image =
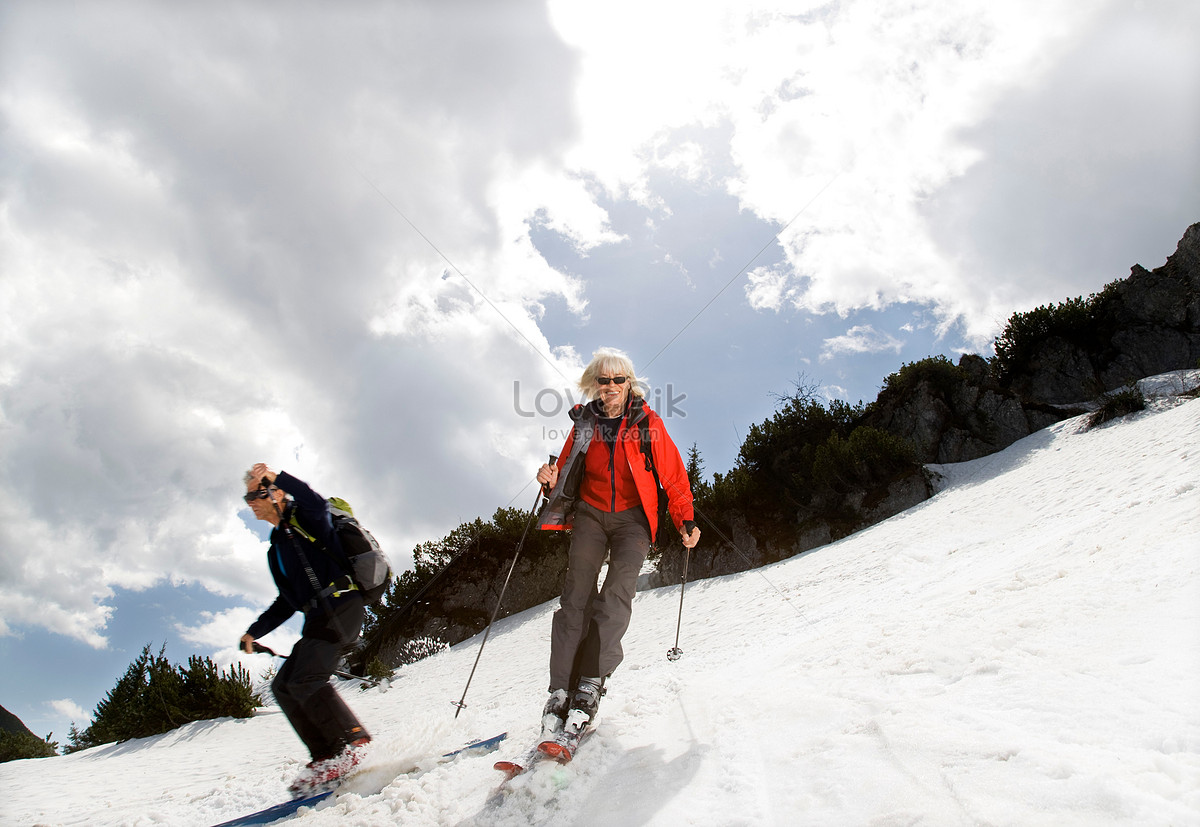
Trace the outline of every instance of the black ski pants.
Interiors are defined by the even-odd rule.
[[[345,650],[355,642],[361,629],[365,611],[362,597],[354,593],[338,601],[330,615],[314,616],[319,610],[314,608],[306,620],[302,635],[272,682],[272,691],[281,709],[309,751],[313,761],[335,757],[346,745],[369,735],[329,680]]]

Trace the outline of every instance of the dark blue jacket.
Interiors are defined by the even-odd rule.
[[[362,599],[354,592],[337,597],[328,596],[309,608],[317,594],[305,568],[305,560],[322,589],[346,573],[336,560],[344,557],[325,500],[303,481],[281,471],[274,482],[276,486],[291,496],[292,500],[285,506],[283,522],[271,531],[268,564],[279,593],[276,599],[246,631],[253,637],[260,638],[288,620],[297,611],[306,612],[305,629],[312,622],[325,620],[326,608],[335,609],[348,599]],[[292,519],[299,523],[301,531],[291,524]]]

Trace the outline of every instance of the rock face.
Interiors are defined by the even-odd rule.
[[[820,520],[808,520],[787,531],[773,535],[750,527],[742,514],[727,515],[731,523],[728,540],[715,533],[710,525],[701,526],[706,533],[700,549],[689,556],[680,544],[664,551],[654,571],[641,575],[637,590],[680,584],[686,563],[688,582],[752,569],[826,545],[847,534],[843,529]],[[923,502],[934,494],[933,478],[922,470],[896,480],[872,497],[865,492],[848,494],[846,508],[857,515],[859,528],[873,525]]]
[[[1029,356],[1003,380],[995,376],[990,365],[978,355],[962,355],[955,372],[942,367],[902,393],[882,392],[865,422],[910,441],[923,463],[949,463],[970,460],[1001,450],[1019,439],[1064,418],[1081,414],[1088,402],[1139,379],[1173,370],[1195,367],[1200,359],[1200,224],[1190,226],[1167,263],[1151,272],[1136,264],[1128,278],[1111,284],[1091,300],[1090,315],[1095,321],[1066,335],[1049,335],[1034,343]]]
[[[23,734],[35,737],[33,734],[18,717],[0,705],[0,731],[18,734]]]
[[[431,590],[429,602],[414,609],[408,633],[411,638],[437,638],[454,644],[484,630],[494,610],[511,563],[511,559],[488,561],[482,566],[477,560],[467,559],[447,572],[442,589]],[[535,561],[527,556],[519,557],[504,594],[504,600],[497,617],[501,618],[534,605],[538,605],[559,595],[566,570],[565,543],[559,553],[541,555]]]
[[[1129,277],[1113,284],[1093,298],[1095,322],[1091,329],[1072,335],[1053,335],[1040,342],[1028,359],[1009,373],[1008,387],[1023,400],[1054,404],[1080,403],[1144,377],[1178,369],[1195,367],[1200,357],[1200,223],[1188,228],[1173,254],[1164,265],[1150,272],[1140,265],[1133,266]]]
[[[567,567],[567,541],[556,533],[530,531],[518,555],[517,546],[526,515],[514,511],[518,524],[501,533],[497,522],[469,524],[460,528],[460,535],[471,540],[423,586],[421,591],[408,599],[403,610],[386,613],[376,627],[365,635],[363,647],[351,655],[351,670],[365,669],[375,659],[392,668],[428,655],[447,644],[453,645],[484,630],[494,610],[498,619],[551,600],[560,594]],[[502,590],[503,602],[496,608]]]
[[[932,359],[904,367],[867,410],[861,423],[908,441],[922,464],[958,463],[991,454],[1040,429],[1088,410],[1088,404],[1100,395],[1147,376],[1197,366],[1200,355],[1200,223],[1187,229],[1174,254],[1154,272],[1135,265],[1128,278],[1111,284],[1091,300],[1090,313],[1097,321],[1071,336],[1048,335],[1036,340],[1026,361],[1002,381],[987,360],[972,354],[963,355],[956,365],[944,359]],[[688,580],[749,569],[832,542],[843,533],[832,525],[805,519],[776,536],[762,530],[751,531],[743,514],[725,514],[730,530],[728,539],[706,535],[705,550],[688,558]],[[863,492],[848,494],[844,506],[858,518],[860,528],[881,521],[932,496],[933,488],[928,475],[916,473],[890,483],[885,494]],[[642,588],[680,583],[685,557],[680,548],[665,555],[655,573],[643,577]]]
[[[921,463],[950,463],[966,461],[991,454],[1040,429],[1060,420],[1084,412],[1081,407],[1058,407],[1035,401],[1022,399],[995,380],[986,361],[977,355],[965,354],[956,366],[934,361],[927,370],[941,374],[920,379],[907,393],[889,393],[886,388],[866,417],[866,423],[907,440],[913,446]],[[923,367],[919,364],[909,367],[916,369]]]

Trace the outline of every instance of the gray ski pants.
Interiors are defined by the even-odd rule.
[[[549,691],[560,689],[573,690],[580,676],[607,678],[623,660],[622,638],[629,625],[637,578],[649,549],[651,541],[648,520],[640,507],[619,512],[602,512],[581,501],[575,508],[565,587],[552,621]],[[608,551],[609,567],[602,587],[597,589],[598,576]]]

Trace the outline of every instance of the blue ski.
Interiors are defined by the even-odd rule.
[[[445,754],[441,756],[442,761],[452,759],[463,753],[477,751],[486,752],[497,748],[507,737],[507,732],[504,732],[490,738],[478,740],[458,749]]]
[[[220,823],[214,827],[239,827],[243,825],[264,825],[295,814],[300,808],[314,805],[332,796],[334,791],[330,790],[310,797],[291,800],[239,818]]]
[[[239,827],[243,825],[265,825],[293,815],[302,807],[311,807],[337,793],[335,789],[306,797],[292,800],[272,806],[260,811],[215,825],[215,827]],[[476,741],[440,756],[438,763],[445,763],[467,753],[486,752],[496,749],[507,737],[507,731],[496,736]]]

